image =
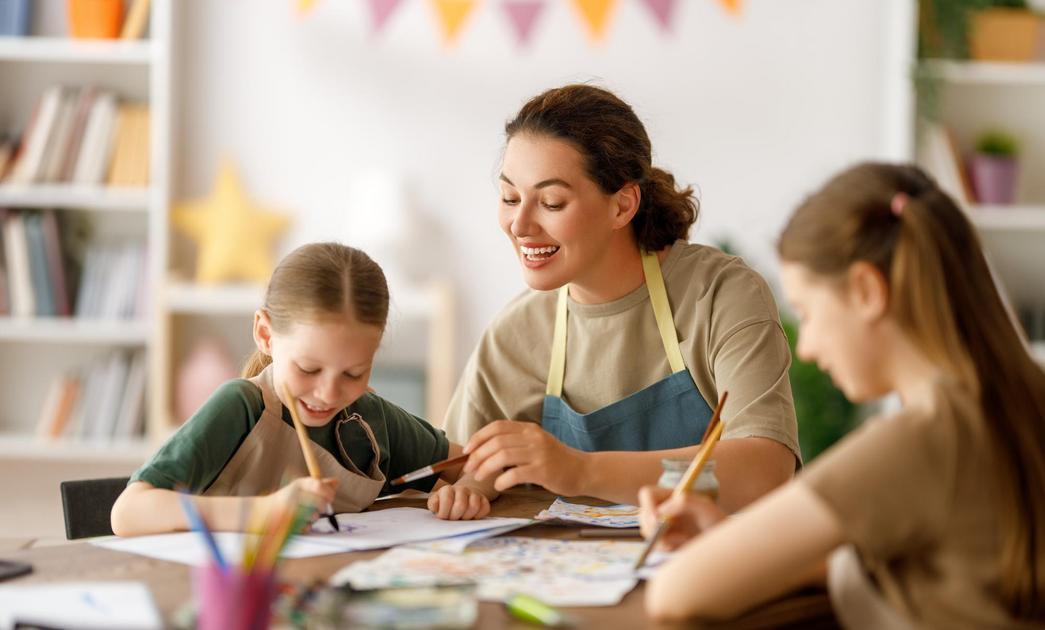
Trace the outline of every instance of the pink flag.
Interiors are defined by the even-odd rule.
[[[504,9],[515,31],[518,45],[526,45],[531,37],[536,20],[545,7],[545,0],[505,0],[503,4]]]
[[[394,11],[397,9],[402,0],[369,0],[373,22],[374,32],[377,33],[381,31]]]
[[[663,31],[672,31],[672,23],[677,5],[677,0],[645,0],[646,4],[654,14]]]

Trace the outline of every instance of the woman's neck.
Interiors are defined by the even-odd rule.
[[[576,302],[584,304],[601,304],[611,302],[627,295],[644,284],[645,280],[640,251],[638,246],[629,228],[627,236],[619,238],[608,247],[603,254],[587,272],[570,283],[570,295]],[[670,250],[670,246],[656,253],[659,261],[663,262]]]
[[[904,337],[896,343],[892,353],[890,371],[894,389],[898,394],[905,408],[931,412],[934,404],[934,393],[935,385],[941,374],[939,367],[933,362],[915,345]]]

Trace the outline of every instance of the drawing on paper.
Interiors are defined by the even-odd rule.
[[[639,508],[631,505],[621,504],[606,506],[592,506],[570,503],[560,497],[547,509],[538,514],[535,518],[542,521],[556,520],[595,526],[617,528],[639,527]]]

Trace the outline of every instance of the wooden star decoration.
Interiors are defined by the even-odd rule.
[[[290,221],[286,215],[253,206],[245,195],[235,169],[231,163],[226,162],[220,167],[215,188],[207,199],[186,202],[176,205],[172,213],[174,225],[197,243],[196,280],[202,284],[213,284],[229,281],[249,281],[266,283],[274,267],[273,242],[286,228]]]

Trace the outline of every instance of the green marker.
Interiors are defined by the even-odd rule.
[[[573,625],[572,621],[568,616],[554,608],[528,595],[518,594],[511,597],[505,602],[508,612],[513,616],[527,622],[554,627],[565,627]]]

